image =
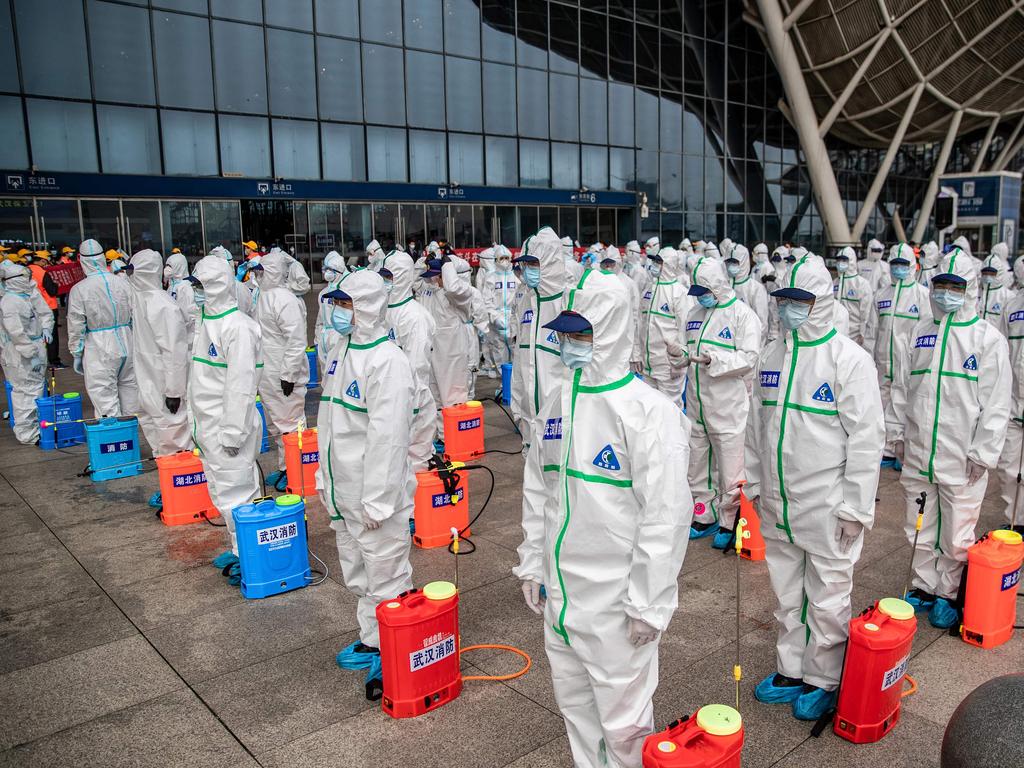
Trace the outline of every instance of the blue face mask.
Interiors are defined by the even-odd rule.
[[[202,307],[205,303],[206,299],[205,292],[201,289],[196,288],[193,290],[194,296],[194,300],[197,306]]]
[[[896,265],[891,267],[891,271],[892,277],[899,281],[906,280],[910,275],[910,265]]]
[[[386,294],[390,294],[393,289],[393,281],[389,280],[384,280],[384,287]]]
[[[329,268],[325,268],[321,271],[325,281],[329,283],[337,279],[339,273],[333,269]]]
[[[934,307],[943,314],[950,314],[955,312],[964,305],[965,298],[965,294],[942,288],[939,289],[933,288],[931,294],[931,299]]]
[[[593,354],[593,344],[584,343],[575,340],[567,336],[560,336],[560,351],[562,363],[568,368],[572,370],[583,368],[591,362]]]
[[[647,266],[647,270],[652,277],[656,278],[660,277],[662,271],[662,267],[661,263],[655,262],[650,262]]]
[[[779,305],[779,313],[781,324],[789,331],[795,330],[803,324],[808,319],[811,307],[805,304],[791,301]]]
[[[523,280],[528,287],[534,289],[539,287],[541,275],[539,266],[524,266],[522,270]]]
[[[354,315],[353,311],[343,307],[337,306],[331,306],[330,321],[333,330],[342,335],[348,335],[352,333],[354,327],[352,322]]]
[[[740,266],[737,264],[729,264],[726,266],[726,270],[729,276],[734,278],[738,276],[740,272]]]
[[[699,295],[697,298],[698,303],[704,308],[709,309],[715,307],[718,302],[714,294],[710,292]]]

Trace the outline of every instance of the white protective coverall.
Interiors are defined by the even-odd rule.
[[[884,245],[876,239],[870,239],[865,254],[865,258],[859,261],[857,267],[859,273],[868,283],[873,295],[881,294],[891,283],[889,264],[881,259],[884,252]]]
[[[311,287],[311,280],[301,262],[288,253],[284,252],[285,257],[288,264],[288,272],[286,282],[287,288],[295,295],[300,298],[310,291]]]
[[[916,260],[912,251],[907,245],[900,255],[910,261],[911,276],[905,280],[896,282],[875,299],[878,321],[877,337],[874,350],[874,359],[877,370],[883,409],[888,410],[891,402],[891,392],[896,360],[908,354],[913,331],[918,320],[932,317],[928,288],[916,281]],[[891,431],[888,427],[884,455],[893,456],[894,447]]]
[[[570,296],[568,306],[592,323],[594,340],[593,359],[582,369],[567,372],[556,394],[544,401],[523,476],[523,540],[514,574],[525,582],[546,585],[547,598],[543,608],[545,647],[551,667],[555,698],[564,718],[575,765],[585,768],[639,766],[642,742],[654,729],[652,698],[658,682],[658,640],[635,647],[630,630],[643,624],[663,633],[677,606],[677,579],[686,549],[692,502],[683,471],[687,457],[688,424],[678,409],[663,396],[636,379],[629,369],[629,307],[624,285],[613,276],[590,269]]]
[[[380,263],[384,260],[385,254],[379,242],[373,238],[367,246],[365,251],[368,268],[375,271],[379,269]],[[435,250],[438,244],[432,242]]]
[[[989,281],[983,273],[979,275],[981,280],[980,291],[978,301],[978,315],[989,322],[1002,331],[1006,324],[1002,316],[1006,307],[1014,296],[1014,292],[1012,288],[1013,276],[1008,267],[1007,260],[1007,244],[998,242],[983,262],[983,268],[995,268],[996,274]]]
[[[1004,505],[1007,524],[1024,525],[1024,489],[1022,489],[1015,516],[1014,508],[1017,492],[1017,476],[1022,470],[1022,442],[1024,438],[1024,291],[1019,290],[1009,302],[1001,316],[1001,331],[1008,341],[1013,378],[1012,399],[1005,443],[998,465],[1001,482],[1001,498]],[[1023,260],[1019,258],[1014,264],[1015,268]]]
[[[840,680],[850,617],[854,566],[860,556],[863,543],[860,527],[870,529],[873,523],[875,499],[884,434],[876,374],[870,357],[858,344],[834,331],[832,279],[819,257],[807,255],[794,264],[783,287],[796,287],[816,296],[807,321],[770,344],[758,360],[753,393],[760,406],[753,412],[746,466],[748,484],[744,492],[752,498],[758,497],[769,576],[778,601],[777,672],[828,691],[835,690]],[[848,526],[848,536],[839,535]]]
[[[15,437],[21,444],[35,444],[40,435],[39,417],[35,400],[43,396],[45,371],[47,362],[46,338],[52,338],[54,322],[53,315],[39,291],[28,267],[5,261],[0,264],[0,279],[3,283],[3,295],[0,299],[0,312],[2,323],[0,358],[6,378],[12,386],[11,401]]]
[[[495,264],[497,244],[494,245],[481,251],[478,255],[479,266],[473,281],[474,287],[481,291],[495,270]]]
[[[517,305],[516,314],[518,325],[513,371],[511,410],[523,439],[524,445],[528,446],[532,433],[531,426],[535,420],[542,404],[557,397],[566,368],[561,362],[557,334],[541,327],[556,317],[564,307],[564,289],[566,282],[565,260],[558,237],[550,227],[545,227],[524,241],[520,255],[533,255],[539,259],[540,283],[535,289],[524,286],[524,292]]]
[[[577,284],[584,271],[584,267],[580,260],[576,259],[574,243],[571,237],[565,235],[560,241],[565,262],[566,288],[571,289]]]
[[[69,294],[67,319],[69,350],[75,358],[83,360],[85,385],[97,417],[131,415],[138,413],[139,394],[134,370],[132,344],[132,291],[125,279],[117,279],[107,270],[106,259],[100,245],[94,240],[86,240],[79,247],[80,260],[85,278],[73,286]]]
[[[770,274],[774,274],[775,269],[770,260],[768,248],[765,243],[759,243],[752,249],[753,265],[751,271],[752,276],[759,282],[763,284],[763,278]]]
[[[186,279],[189,274],[187,258],[179,252],[170,254],[163,269],[163,275],[167,282],[167,292],[179,308],[186,322],[186,338],[189,352],[191,352],[196,323],[199,315],[199,308],[195,302],[194,293],[191,283]]]
[[[459,276],[457,264],[452,260],[442,264],[439,286],[432,280],[420,282],[416,299],[433,317],[435,324],[431,361],[431,390],[437,408],[445,408],[469,401],[467,362],[469,358],[467,323],[472,321],[474,291],[469,282]],[[437,419],[440,423],[440,413]]]
[[[385,258],[381,266],[392,273],[392,290],[388,295],[385,321],[389,328],[388,335],[403,351],[410,363],[415,389],[410,453],[413,472],[423,471],[433,452],[432,446],[436,425],[436,407],[430,387],[431,371],[431,349],[435,326],[433,316],[412,296],[412,288],[416,278],[413,261],[407,253],[393,250]]]
[[[309,362],[306,352],[307,330],[304,303],[286,287],[289,264],[287,255],[278,251],[269,253],[262,258],[263,273],[259,283],[260,291],[256,312],[261,331],[263,368],[260,373],[258,390],[263,404],[269,441],[278,446],[277,469],[283,471],[285,467],[285,451],[282,434],[297,431],[304,418],[304,406],[309,374]],[[283,394],[282,382],[288,382],[294,385],[290,395]]]
[[[962,252],[970,256],[975,268],[979,273],[983,265],[983,261],[973,254],[973,251],[969,241],[966,236],[961,235],[953,241],[952,246],[960,248]]]
[[[631,240],[626,244],[623,256],[624,261],[623,266],[623,273],[632,279],[637,283],[638,292],[642,292],[641,282],[645,282],[648,277],[643,265],[644,257],[639,243],[635,240]]]
[[[255,317],[256,303],[259,293],[259,285],[253,284],[253,289],[249,288],[250,283],[243,283],[236,279],[233,288],[238,308],[250,317]],[[233,256],[224,246],[215,246],[210,253],[226,261],[233,274],[235,273]],[[257,264],[261,262],[261,257],[257,255],[250,260]]]
[[[338,252],[332,250],[325,256],[323,264],[323,271],[325,275],[330,277],[326,285],[318,294],[318,310],[314,328],[314,342],[316,346],[318,362],[322,377],[325,370],[325,365],[331,350],[337,342],[339,335],[326,320],[326,314],[330,308],[322,302],[325,294],[337,288],[340,282],[349,272],[344,259]]]
[[[641,369],[642,365],[642,356],[640,344],[640,296],[636,283],[624,273],[624,264],[622,256],[617,247],[609,245],[602,258],[602,264],[611,262],[615,265],[610,271],[615,274],[627,289],[627,295],[630,302],[631,330],[633,341],[630,363],[633,370]]]
[[[939,261],[941,255],[939,247],[935,241],[930,241],[921,247],[920,271],[918,279],[926,288],[930,286],[930,280],[936,273]]]
[[[177,304],[162,288],[163,263],[159,253],[148,249],[135,253],[130,262],[132,270],[128,277],[133,293],[133,361],[138,385],[140,409],[138,415],[139,425],[156,458],[191,449],[192,444],[184,399],[188,372],[189,359],[185,317]],[[169,398],[180,401],[172,414],[166,402]]]
[[[923,523],[914,557],[913,587],[948,600],[956,599],[968,548],[975,543],[975,530],[987,484],[987,471],[996,467],[1005,439],[1011,399],[1011,377],[1007,341],[995,327],[977,316],[978,279],[974,260],[959,248],[954,248],[940,260],[939,274],[955,274],[967,280],[965,302],[954,314],[939,314],[933,304],[934,317],[921,320],[915,325],[907,354],[896,361],[887,423],[893,441],[904,443],[902,479],[907,501],[906,533],[913,542],[919,494],[927,492]],[[973,483],[968,482],[971,470],[980,475]]]
[[[761,344],[762,348],[767,342],[769,323],[769,299],[768,294],[762,282],[753,272],[748,249],[743,244],[737,244],[732,248],[730,257],[738,261],[739,273],[731,279],[732,288],[739,299],[754,311],[761,325]],[[767,259],[767,249],[765,245],[764,259]]]
[[[471,295],[469,303],[469,316],[464,326],[466,357],[465,368],[467,376],[467,392],[469,400],[475,400],[477,374],[480,369],[482,348],[481,339],[489,328],[489,318],[482,294],[472,285],[471,268],[468,261],[457,256],[451,256],[459,278],[469,289]]]
[[[849,265],[846,271],[840,271],[833,285],[835,296],[850,314],[850,330],[849,337],[870,352],[877,334],[877,320],[874,309],[874,297],[881,294],[889,286],[888,278],[885,287],[877,290],[860,274],[856,253],[852,247],[847,246],[840,250],[838,257],[848,259]]]
[[[682,255],[673,247],[662,247],[657,255],[662,259],[661,273],[650,285],[640,299],[640,312],[636,346],[645,382],[667,396],[677,407],[682,408],[682,397],[686,374],[681,364],[672,365],[670,357],[680,361],[686,338],[686,319],[695,303],[687,294],[687,288],[680,284],[678,278],[682,271]]]
[[[318,419],[322,458],[317,473],[317,487],[335,533],[344,582],[358,599],[357,612],[361,642],[376,649],[380,646],[375,611],[378,604],[412,588],[409,554],[411,539],[408,521],[412,515],[415,480],[410,461],[410,442],[416,388],[410,363],[403,351],[390,341],[385,316],[387,298],[380,275],[370,270],[358,270],[347,277],[342,288],[353,300],[354,323],[353,334],[334,347],[328,365]]]
[[[1024,289],[1024,258],[1018,257],[1013,261],[1012,268],[1014,279],[1013,287],[1017,291]]]
[[[489,330],[486,337],[487,351],[484,356],[493,362],[494,367],[500,371],[501,364],[512,362],[515,342],[515,331],[514,324],[516,308],[515,301],[519,284],[511,268],[501,269],[496,267],[480,287],[489,321]],[[511,256],[503,246],[497,246],[503,250],[507,259]]]
[[[761,349],[761,325],[753,310],[739,299],[730,285],[721,259],[703,257],[693,271],[694,284],[708,288],[718,300],[717,306],[707,309],[695,302],[686,322],[686,354],[683,361],[688,361],[687,396],[687,413],[692,423],[688,477],[694,497],[694,522],[710,525],[718,521],[724,529],[733,530],[739,499],[739,486],[744,477],[744,439],[750,403],[748,383]]]
[[[203,465],[212,501],[225,520],[234,554],[238,552],[232,510],[260,496],[260,479],[256,461],[262,440],[262,422],[255,403],[257,391],[257,365],[261,358],[260,329],[258,324],[238,308],[235,287],[238,283],[230,266],[219,254],[211,254],[198,261],[192,275],[201,282],[206,297],[198,323],[187,390],[188,416],[193,438]]]

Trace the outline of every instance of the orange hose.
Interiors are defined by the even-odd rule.
[[[468,651],[482,649],[495,649],[509,651],[522,657],[526,662],[525,666],[520,670],[512,674],[491,676],[487,675],[477,675],[463,676],[461,680],[466,681],[480,680],[485,681],[506,681],[518,678],[526,674],[532,666],[532,661],[528,654],[519,649],[510,646],[497,644],[482,644],[465,647],[460,650],[460,655]]]
[[[905,698],[912,695],[918,691],[918,687],[915,679],[908,674],[905,676],[905,680],[909,681],[911,686],[909,689],[904,690],[901,694],[901,698]]]

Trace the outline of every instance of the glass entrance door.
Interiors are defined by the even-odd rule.
[[[241,217],[244,240],[255,240],[264,250],[276,245],[287,251],[288,245],[288,236],[294,234],[293,202],[280,200],[242,200],[241,205]]]
[[[33,247],[36,239],[33,199],[25,198],[2,198],[0,202],[0,243],[9,248]]]
[[[36,200],[37,230],[45,247],[55,254],[59,254],[62,248],[69,247],[76,250],[82,240],[78,201],[73,199],[58,199],[40,198]]]
[[[123,248],[120,203],[116,200],[81,200],[83,239],[96,239],[105,250]]]
[[[126,251],[131,255],[143,249],[159,248],[162,241],[161,230],[160,202],[151,200],[121,200],[122,216],[123,240],[127,245]]]

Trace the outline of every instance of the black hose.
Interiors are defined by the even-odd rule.
[[[493,400],[502,412],[507,416],[517,435],[522,436],[521,432],[518,427],[513,417],[505,408],[500,401],[500,396],[495,395]]]
[[[479,510],[466,526],[458,532],[458,539],[464,542],[470,546],[469,551],[463,551],[460,544],[459,556],[472,554],[476,549],[475,544],[470,540],[464,537],[464,533],[474,525],[481,516],[487,507],[490,501],[495,488],[496,480],[494,473],[491,469],[483,465],[468,465],[459,469],[464,470],[484,469],[489,475],[491,482],[487,495],[483,504]],[[453,546],[454,542],[448,544],[448,551],[454,554]]]

